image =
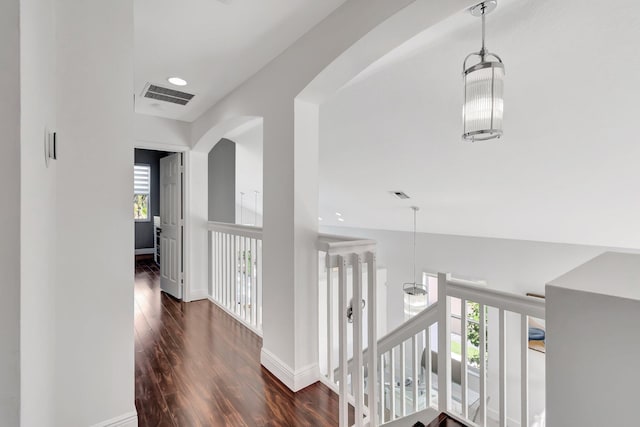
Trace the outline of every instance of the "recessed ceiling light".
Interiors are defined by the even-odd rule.
[[[340,222],[344,222],[345,221],[344,218],[339,217],[338,220]]]
[[[321,221],[324,219],[322,217],[318,217],[318,220]]]
[[[177,86],[185,86],[187,85],[187,81],[181,78],[177,77],[171,77],[167,79],[169,83],[170,83]]]
[[[336,214],[336,216],[340,217],[343,215],[339,212],[334,213]]]

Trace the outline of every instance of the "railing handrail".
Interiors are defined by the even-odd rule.
[[[545,301],[538,298],[525,296],[497,290],[482,286],[474,282],[447,277],[447,295],[451,297],[459,298],[480,303],[485,305],[504,309],[509,311],[527,315],[541,319],[545,319]]]
[[[378,354],[383,354],[405,341],[426,328],[434,324],[438,321],[438,305],[437,301],[407,321],[403,323],[377,340],[378,350]],[[348,359],[347,370],[350,371],[353,364],[353,358]],[[334,370],[334,375],[337,377],[341,371],[339,367]],[[368,348],[363,349],[363,358],[366,358],[367,354]]]
[[[410,338],[422,330],[438,322],[438,303],[436,302],[425,309],[413,317],[385,335],[378,340],[378,352],[381,354],[386,352]]]
[[[375,240],[362,238],[327,234],[318,234],[318,250],[333,254],[351,252],[363,252],[368,251],[372,248],[375,248],[377,242]],[[354,248],[358,248],[358,251],[353,251]]]
[[[262,239],[263,233],[262,227],[228,223],[212,221],[207,222],[207,229],[210,231],[222,232],[230,234],[252,238],[257,239]]]
[[[545,301],[538,298],[522,296],[481,286],[484,282],[479,282],[449,277],[447,281],[447,296],[464,299],[534,317],[541,319],[545,319]],[[438,322],[438,301],[383,336],[377,340],[378,354],[383,354],[408,339],[422,330]],[[347,369],[350,370],[352,366],[352,359],[349,359]],[[339,366],[334,372],[337,376],[340,371]],[[363,356],[366,357],[367,349],[363,350]]]

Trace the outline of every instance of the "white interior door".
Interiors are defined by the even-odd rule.
[[[161,290],[177,298],[182,300],[182,230],[183,226],[182,209],[182,161],[181,154],[177,153],[160,159],[160,217],[161,223],[160,246],[160,262]]]

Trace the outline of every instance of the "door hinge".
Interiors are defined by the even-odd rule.
[[[184,282],[184,274],[182,271],[180,274],[180,283],[183,284]]]

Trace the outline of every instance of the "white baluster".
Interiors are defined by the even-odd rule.
[[[426,408],[431,407],[432,403],[431,396],[431,391],[433,387],[431,374],[433,369],[432,360],[431,337],[431,327],[427,327],[424,336],[426,346],[425,347],[425,368],[426,404]]]
[[[224,297],[223,306],[230,309],[230,296],[229,281],[230,277],[229,270],[229,262],[230,242],[229,237],[230,237],[227,233],[223,233],[223,273],[224,293]]]
[[[417,335],[413,335],[411,343],[412,343],[412,348],[411,352],[412,358],[413,385],[412,393],[413,405],[413,411],[414,413],[418,412],[419,404],[418,400],[419,396],[418,384],[419,382],[419,352],[417,339]]]
[[[395,420],[397,416],[396,407],[396,391],[395,368],[395,364],[396,360],[395,355],[395,351],[396,347],[393,347],[390,351],[390,375],[391,379],[390,384],[390,419]]]
[[[257,270],[256,266],[257,254],[257,240],[252,238],[251,243],[251,323],[254,327],[258,328],[257,315]]]
[[[256,280],[257,302],[257,320],[258,328],[262,331],[262,293],[263,295],[262,288],[262,240],[257,241],[256,266]]]
[[[385,354],[380,354],[379,372],[379,376],[380,380],[379,385],[379,420],[380,424],[384,423],[387,421],[385,412],[386,408],[385,399],[386,395],[385,390],[385,379],[386,375],[385,368]]]
[[[406,391],[405,387],[406,371],[406,363],[405,344],[404,340],[400,345],[400,392],[401,404],[400,409],[402,417],[406,416]]]
[[[248,288],[249,283],[248,271],[249,273],[248,264],[248,251],[249,246],[247,237],[242,237],[242,250],[241,255],[242,265],[241,269],[242,285],[242,293],[241,297],[242,301],[242,312],[243,318],[245,322],[250,322],[248,306],[249,292]]]
[[[506,368],[507,370],[506,357],[506,313],[504,309],[499,309],[499,423],[500,427],[506,427],[507,423],[507,375]]]
[[[450,373],[451,359],[451,346],[450,342],[451,338],[450,325],[451,312],[450,297],[447,296],[447,275],[443,273],[438,273],[438,302],[440,314],[439,319],[438,344],[438,403],[440,412],[447,412],[451,407],[451,377]]]
[[[362,256],[353,254],[353,261],[352,273],[353,281],[353,300],[352,304],[353,334],[354,347],[353,352],[353,366],[351,375],[352,385],[355,402],[355,426],[362,426],[364,414],[363,385],[363,333],[362,310],[361,302],[362,300]]]
[[[368,363],[368,407],[371,420],[371,426],[377,426],[378,422],[376,419],[376,396],[377,376],[376,361],[378,360],[377,353],[377,319],[376,315],[377,305],[377,278],[376,255],[370,252],[367,255],[368,275],[368,321],[368,351],[367,355]]]
[[[521,427],[528,427],[529,423],[529,396],[528,392],[529,380],[529,369],[528,334],[529,329],[528,324],[528,316],[522,313],[521,318],[521,423]]]
[[[479,304],[479,323],[480,365],[480,372],[479,385],[480,389],[479,393],[480,397],[480,402],[479,409],[481,412],[481,417],[479,425],[483,427],[487,426],[487,406],[486,383],[486,308],[484,304]]]
[[[461,413],[463,418],[468,418],[468,412],[467,377],[467,342],[468,336],[467,313],[467,303],[466,299],[461,299],[461,399],[462,411]]]
[[[339,338],[340,342],[339,347],[340,366],[339,403],[339,427],[346,427],[348,424],[348,411],[349,405],[347,395],[348,391],[347,376],[348,378],[347,365],[348,358],[347,351],[347,320],[346,316],[347,298],[347,281],[346,272],[347,274],[346,262],[342,256],[338,256],[339,274]]]

